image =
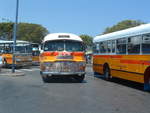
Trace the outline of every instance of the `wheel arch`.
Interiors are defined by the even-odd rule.
[[[144,83],[148,83],[150,78],[150,66],[148,67],[147,67],[144,73]]]

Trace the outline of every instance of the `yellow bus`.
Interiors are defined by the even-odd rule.
[[[15,67],[17,67],[28,66],[32,64],[32,51],[31,44],[29,42],[25,41],[18,40],[16,41],[15,56]],[[13,48],[13,41],[11,41],[1,40],[0,43],[0,51],[3,61],[3,66],[6,67],[11,67],[13,62],[13,56],[12,52]]]
[[[150,90],[150,24],[146,24],[135,27],[127,29],[103,35],[97,36],[93,39],[94,46],[93,49],[93,68],[94,74],[103,74],[105,78],[105,79],[109,79],[112,77],[116,77],[128,80],[137,82],[145,84],[144,85],[144,90]]]
[[[54,33],[46,36],[43,41],[42,48],[40,56],[40,68],[42,77],[44,82],[48,82],[48,78],[49,76],[58,75],[67,75],[68,77],[72,77],[79,81],[79,82],[83,81],[83,80],[85,76],[85,67],[86,63],[85,54],[85,48],[82,39],[78,36],[73,34],[67,33]]]
[[[37,43],[32,43],[32,65],[39,65],[39,61],[40,49],[40,45]]]

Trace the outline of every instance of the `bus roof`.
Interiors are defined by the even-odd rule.
[[[102,35],[98,36],[96,36],[93,40],[93,42],[97,42],[102,41],[111,40],[121,38],[125,38],[126,36],[126,38],[134,36],[139,35],[150,33],[150,23],[148,24],[143,24],[139,26],[123,30],[115,32]]]
[[[45,36],[43,42],[57,40],[68,40],[81,41],[82,43],[82,39],[78,36],[74,34],[68,33],[53,33],[51,34],[47,34],[49,35]]]

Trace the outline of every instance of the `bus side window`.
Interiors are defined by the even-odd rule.
[[[137,36],[133,37],[129,37],[128,40],[128,53],[131,54],[140,54],[140,46],[141,36]]]
[[[112,42],[111,41],[107,41],[107,52],[110,53],[111,53],[112,47]]]
[[[93,52],[96,53],[96,44],[93,44]]]
[[[118,39],[117,42],[117,54],[126,54],[126,38],[120,38],[122,39]]]
[[[100,52],[102,53],[106,53],[107,51],[107,42],[100,42]]]
[[[112,53],[115,53],[115,47],[116,43],[115,45],[115,40],[112,40]]]
[[[143,54],[147,54],[150,53],[150,34],[147,34],[143,35],[142,48],[142,52]]]
[[[95,53],[99,53],[99,44],[97,42],[95,45]]]

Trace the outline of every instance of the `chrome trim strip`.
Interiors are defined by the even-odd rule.
[[[51,75],[76,75],[85,74],[85,72],[41,72],[41,74],[46,75],[50,74]]]

